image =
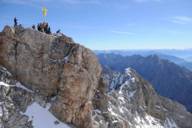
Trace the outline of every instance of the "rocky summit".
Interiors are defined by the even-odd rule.
[[[192,128],[192,115],[182,105],[157,95],[151,85],[137,74],[133,69],[127,68],[125,73],[121,73],[108,70],[102,70],[97,58],[92,51],[76,43],[70,38],[64,35],[50,34],[43,33],[29,28],[24,28],[20,26],[12,27],[6,26],[0,34],[0,128]]]
[[[0,64],[9,70],[13,76],[13,78],[19,81],[28,88],[34,91],[34,93],[40,95],[47,100],[54,99],[51,104],[50,110],[52,114],[60,120],[65,122],[74,124],[76,126],[84,128],[85,127],[91,127],[91,114],[92,104],[91,100],[94,95],[94,91],[97,87],[101,72],[101,68],[94,53],[88,49],[78,44],[74,43],[72,39],[63,35],[64,36],[49,35],[35,30],[29,29],[25,29],[21,27],[12,28],[8,26],[6,26],[3,31],[0,35]]]

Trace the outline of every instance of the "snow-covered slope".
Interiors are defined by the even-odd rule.
[[[93,112],[93,117],[94,123],[96,128],[98,127],[103,128],[192,128],[192,115],[186,111],[184,107],[181,105],[165,98],[158,96],[150,84],[146,81],[141,78],[133,69],[127,68],[123,74],[116,72],[109,71],[104,74],[104,79],[108,86],[108,92],[107,96],[103,95],[104,96],[98,97],[105,100],[104,102],[97,101],[95,109],[97,110]],[[106,106],[104,105],[106,102]]]
[[[51,104],[52,103],[46,103],[46,101],[42,99],[42,97],[36,94],[36,93],[22,85],[21,83],[16,81],[11,78],[12,76],[5,68],[1,67],[0,68],[0,128],[71,128],[70,126],[60,121],[49,111]]]
[[[35,128],[69,128],[71,127],[66,124],[59,121],[49,112],[50,104],[48,104],[44,107],[40,106],[38,103],[34,102],[34,103],[30,105],[27,109],[27,110],[24,114],[28,116],[32,122],[32,124],[34,127]]]

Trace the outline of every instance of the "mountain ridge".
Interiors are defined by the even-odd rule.
[[[108,68],[116,71],[120,71],[122,72],[127,67],[131,67],[133,68],[141,75],[153,85],[155,89],[160,95],[171,98],[172,99],[178,101],[186,106],[190,111],[192,110],[191,103],[192,102],[190,98],[192,93],[192,72],[175,64],[174,63],[167,60],[164,60],[157,56],[158,55],[153,55],[145,57],[139,56],[141,55],[136,55],[124,57],[120,55],[112,54],[99,54],[98,57],[100,60],[100,62],[104,68]]]
[[[191,50],[192,49],[186,49],[186,53],[185,54],[185,50],[175,50],[178,51],[174,54],[173,55],[174,51],[173,53],[174,50],[149,50],[145,49],[147,50],[124,50],[124,51],[119,50],[115,50],[101,51],[103,50],[99,51],[100,50],[93,51],[97,54],[115,54],[125,56],[142,55],[140,56],[146,57],[152,55],[158,55],[160,58],[169,60],[182,67],[184,67],[190,70],[192,70],[192,64],[190,60]]]
[[[185,107],[176,102],[174,102],[166,98],[157,95],[151,85],[140,76],[132,69],[128,68],[125,73],[110,71],[110,74],[106,73],[105,72],[103,76],[106,81],[107,85],[114,89],[109,91],[108,94],[101,97],[105,101],[100,102],[102,107],[104,102],[108,102],[108,105],[101,108],[97,107],[97,108],[94,114],[95,118],[99,121],[106,122],[102,126],[107,122],[110,122],[109,125],[110,128],[135,128],[139,127],[146,128],[191,128],[191,114],[186,111]],[[184,119],[182,115],[187,118]],[[119,87],[113,87],[117,85]]]

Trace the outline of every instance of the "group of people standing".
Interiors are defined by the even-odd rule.
[[[51,29],[47,22],[42,22],[44,23],[39,23],[37,26],[37,30],[41,32],[43,32],[47,34],[51,34]],[[32,25],[32,29],[36,29],[36,26],[34,25]]]
[[[36,27],[38,31],[43,32],[47,34],[51,34],[51,29],[48,23],[46,22],[42,22],[44,23],[39,23],[37,26],[37,27],[34,25],[32,25],[32,29],[36,29]],[[18,20],[15,16],[14,19],[14,27],[18,26]],[[60,33],[60,29],[55,32],[58,34]]]
[[[37,30],[43,32],[48,33],[46,34],[51,34],[51,30],[50,27],[47,22],[42,22],[44,23],[39,23],[37,26]]]

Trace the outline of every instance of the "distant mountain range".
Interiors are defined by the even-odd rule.
[[[106,51],[102,50],[98,51],[94,51],[97,53],[95,54],[101,54],[101,53],[105,54],[109,54],[111,53],[120,55],[125,56],[140,55],[144,57],[146,57],[150,55],[158,55],[160,58],[169,60],[182,67],[184,67],[192,71],[192,49],[188,49],[184,50],[112,50]]]
[[[137,54],[139,55],[146,56],[154,54],[162,54],[172,56],[178,57],[183,59],[190,60],[192,59],[192,49],[185,49],[181,50],[177,49],[144,49],[142,50],[106,50],[108,51],[104,50],[97,50],[94,52],[99,53],[114,53],[119,54],[124,56],[128,56]]]
[[[98,54],[98,57],[104,69],[108,69],[122,72],[126,69],[124,68],[130,67],[134,69],[153,85],[155,89],[160,95],[168,97],[181,103],[185,105],[189,111],[192,111],[192,98],[191,100],[192,94],[192,72],[189,70],[183,67],[179,66],[172,62],[168,60],[161,58],[167,58],[167,56],[160,57],[156,55],[152,55],[145,57],[138,55],[128,56],[124,56],[111,53],[112,54]],[[179,62],[180,61],[182,60],[172,57],[171,59]]]

